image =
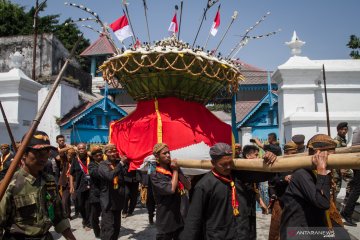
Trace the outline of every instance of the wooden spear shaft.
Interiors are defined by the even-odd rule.
[[[11,143],[15,152],[17,151],[17,148],[13,135],[9,124],[4,110],[2,104],[0,100],[0,106],[2,114],[4,121],[5,124],[8,132],[9,137],[11,141]]]
[[[4,178],[0,184],[0,202],[3,197],[8,186],[13,176],[26,149],[26,147],[30,141],[40,122],[54,94],[69,63],[71,59],[74,55],[77,47],[81,39],[82,35],[80,35],[71,52],[69,56],[66,60],[64,64],[55,81],[46,97],[33,122],[21,143],[19,148]]]
[[[278,157],[272,166],[265,164],[263,159],[234,159],[234,164],[233,169],[240,170],[256,171],[265,172],[284,172],[291,171],[296,169],[305,168],[314,168],[312,161],[312,156],[302,155],[303,156],[287,157]],[[345,154],[333,154],[329,155],[328,160],[328,169],[360,169],[360,153],[347,153]],[[178,166],[185,168],[209,169],[213,168],[210,160],[183,160],[177,160]]]

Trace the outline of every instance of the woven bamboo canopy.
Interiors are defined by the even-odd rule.
[[[214,98],[219,90],[226,88],[229,92],[234,93],[237,91],[239,81],[245,80],[240,71],[240,66],[233,62],[216,57],[199,49],[191,49],[189,45],[172,37],[155,43],[154,46],[147,45],[127,50],[121,54],[113,57],[104,62],[100,67],[105,81],[117,88],[121,85],[136,100],[146,100],[163,97],[174,96],[181,99],[205,103]]]

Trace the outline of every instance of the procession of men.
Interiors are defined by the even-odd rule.
[[[136,171],[129,171],[129,160],[126,155],[121,155],[114,144],[88,146],[84,143],[79,143],[75,146],[65,144],[65,138],[61,135],[56,137],[57,147],[51,145],[48,135],[41,131],[36,131],[31,137],[22,159],[0,203],[0,239],[55,239],[49,231],[51,226],[66,239],[76,239],[73,233],[80,230],[70,227],[70,220],[81,218],[83,231],[92,232],[95,239],[110,240],[121,239],[120,235],[122,219],[131,218],[137,205],[146,206],[148,211],[148,224],[153,226],[155,213],[156,239],[257,239],[256,214],[256,203],[262,210],[263,214],[271,214],[271,219],[268,239],[288,239],[294,230],[332,231],[331,239],[352,239],[343,224],[353,227],[357,225],[352,217],[359,194],[359,170],[343,169],[328,171],[327,166],[328,155],[335,153],[335,148],[347,146],[348,123],[343,122],[338,124],[338,134],[334,139],[324,134],[316,134],[304,144],[304,135],[296,135],[281,148],[274,133],[270,133],[266,144],[254,138],[253,144],[244,146],[236,145],[236,154],[231,146],[225,143],[216,143],[210,149],[212,169],[207,173],[197,177],[185,175],[175,159],[171,158],[169,146],[165,143],[159,143],[154,146],[152,158],[145,159],[142,167]],[[265,164],[271,168],[281,154],[290,155],[303,152],[311,155],[314,170],[304,168],[282,173],[233,170],[233,156],[248,159],[263,158]],[[0,176],[5,175],[14,156],[9,144],[3,143],[1,147],[1,161]],[[336,184],[342,180],[347,183],[346,197],[341,208],[337,208],[336,199],[339,189]],[[259,183],[269,181],[269,196],[261,196]],[[358,127],[353,133],[352,146],[360,145],[360,133]],[[319,237],[315,234],[307,239]]]

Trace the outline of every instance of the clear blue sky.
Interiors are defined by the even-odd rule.
[[[213,49],[219,42],[230,20],[234,10],[240,12],[219,50],[226,56],[241,37],[235,35],[241,35],[268,11],[272,14],[249,35],[258,35],[279,29],[283,30],[275,36],[251,41],[240,51],[237,57],[249,64],[268,70],[274,70],[290,57],[290,51],[284,42],[289,41],[295,29],[299,38],[306,42],[302,55],[314,60],[323,59],[349,59],[350,50],[346,46],[350,35],[354,34],[360,37],[359,19],[360,15],[360,0],[300,0],[296,1],[286,0],[220,0],[221,5],[221,24],[217,35],[209,41],[208,48]],[[151,40],[158,40],[168,36],[167,30],[174,13],[174,4],[180,5],[180,1],[168,0],[147,0]],[[184,5],[181,30],[181,39],[192,44],[202,17],[203,10],[208,0],[184,0]],[[111,23],[122,15],[122,9],[121,0],[78,0],[69,2],[82,4],[98,13],[104,22]],[[130,16],[135,33],[141,41],[147,41],[147,34],[142,0],[128,0]],[[42,14],[60,14],[62,21],[69,17],[75,19],[81,17],[90,17],[90,15],[76,8],[65,6],[63,0],[47,0],[48,7]],[[213,21],[217,8],[217,4],[209,10],[196,43],[203,46]],[[35,0],[11,0],[14,2],[24,6],[28,9],[35,4]],[[90,30],[79,27],[92,42],[97,39],[98,35]],[[91,24],[99,29],[92,22],[77,24]],[[128,44],[131,42],[130,38],[124,41]],[[114,38],[119,47],[119,42]]]

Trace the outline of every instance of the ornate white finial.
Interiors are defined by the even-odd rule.
[[[20,69],[20,68],[22,65],[24,58],[24,57],[20,52],[16,51],[14,54],[10,55],[11,63],[11,67],[14,68]]]
[[[287,44],[291,50],[292,55],[297,56],[295,55],[300,55],[301,51],[301,47],[306,43],[302,41],[297,37],[296,31],[294,31],[293,34],[292,38],[290,42],[285,42],[286,46]]]

